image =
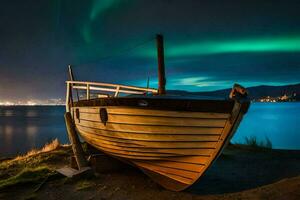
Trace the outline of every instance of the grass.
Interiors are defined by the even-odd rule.
[[[23,198],[25,199],[23,200],[32,200],[37,199],[37,194],[35,193],[31,193],[29,194]]]
[[[42,153],[48,152],[58,149],[61,145],[58,139],[57,138],[51,141],[52,142],[47,143],[40,149],[33,149],[25,154],[26,155],[17,156],[17,157],[13,159],[15,160],[19,160],[30,157],[31,156],[36,155]]]
[[[34,149],[23,155],[10,159],[5,159],[0,162],[0,199],[2,198],[1,193],[5,194],[9,194],[13,191],[18,191],[22,192],[22,199],[36,199],[38,191],[46,184],[50,181],[56,180],[53,182],[61,187],[64,184],[70,184],[74,185],[74,190],[76,191],[87,190],[96,186],[93,180],[88,179],[76,181],[64,178],[55,171],[55,169],[65,166],[69,163],[69,159],[72,154],[72,149],[70,145],[61,145],[57,139],[56,139],[51,142],[46,144],[43,148],[39,149]],[[20,194],[12,194],[14,195],[18,195]]]
[[[272,143],[268,137],[267,138],[266,136],[264,141],[260,141],[254,136],[248,136],[250,137],[245,137],[245,145],[252,147],[257,148],[272,149]]]
[[[14,176],[12,176],[6,179],[2,180],[0,180],[0,190],[17,185],[28,183],[37,183],[42,180],[47,178],[48,177],[53,174],[53,171],[49,169],[49,168],[45,166],[40,166],[42,167],[30,168],[26,168]]]
[[[7,160],[0,162],[0,180],[3,184],[2,180],[11,181],[14,179],[8,179],[14,177],[20,178],[16,175],[21,175],[21,173],[37,173],[41,171],[40,166],[47,166],[48,170],[54,169],[60,167],[64,165],[68,162],[69,155],[71,154],[71,148],[61,145],[60,144],[57,139],[56,139],[51,142],[47,144],[39,150],[32,150],[26,154],[13,159]],[[22,174],[21,178],[24,175]]]
[[[95,186],[95,183],[91,181],[87,180],[84,180],[77,182],[76,186],[76,190],[78,191],[82,190],[86,190],[91,188]]]
[[[38,150],[32,150],[24,155],[16,157],[16,158],[0,162],[0,188],[5,188],[11,186],[28,183],[35,183],[36,181],[40,181],[52,175],[54,169],[64,166],[68,161],[69,156],[71,153],[71,148],[64,145],[61,145],[57,139],[47,144],[42,148]]]

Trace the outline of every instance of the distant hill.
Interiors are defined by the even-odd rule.
[[[262,98],[268,96],[272,97],[276,97],[281,96],[285,94],[290,95],[293,93],[297,93],[296,100],[300,102],[300,83],[298,84],[291,85],[277,86],[272,86],[264,85],[246,88],[249,92],[249,97],[251,100],[256,99]],[[167,92],[171,94],[184,95],[195,95],[221,97],[228,97],[229,94],[231,90],[231,88],[227,88],[229,89],[224,89],[220,90],[205,92],[192,92],[177,90],[170,90]]]

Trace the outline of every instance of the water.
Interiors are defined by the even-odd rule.
[[[66,143],[68,142],[63,115],[66,109],[62,106],[27,106],[22,107],[0,107],[0,157],[12,156],[20,153],[24,153],[33,148],[41,148],[45,143],[57,138],[59,139],[61,143]],[[259,140],[264,140],[266,136],[272,141],[273,148],[282,149],[300,149],[300,132],[298,128],[300,124],[300,103],[252,103],[250,108],[247,114],[244,118],[232,141],[236,143],[243,143],[246,136],[255,136]]]
[[[16,107],[0,107],[0,157],[11,156],[21,153],[24,153],[33,148],[41,148],[46,143],[56,138],[58,138],[61,143],[67,143],[68,141],[66,130],[64,122],[64,118],[65,106],[18,106]]]
[[[232,140],[233,143],[241,143],[245,142],[245,137],[254,136],[260,141],[265,141],[267,137],[272,143],[273,148],[278,149],[300,149],[300,102],[293,102],[289,103],[252,103],[250,108],[248,112],[245,116],[236,133]]]

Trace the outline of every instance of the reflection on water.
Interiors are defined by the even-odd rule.
[[[299,129],[300,123],[300,103],[252,103],[250,108],[248,112],[245,116],[232,141],[238,143],[242,143],[245,141],[245,137],[254,136],[260,141],[264,141],[268,137],[272,143],[273,148],[282,149],[300,149],[300,133]]]
[[[28,125],[26,128],[26,134],[27,138],[25,139],[29,142],[29,146],[35,146],[37,134],[38,132],[38,127],[34,125]]]
[[[0,107],[0,156],[11,156],[15,155],[19,153],[24,153],[33,148],[40,148],[46,143],[56,138],[63,143],[68,143],[65,127],[63,115],[66,109],[62,106],[19,106],[17,107]]]
[[[37,117],[38,116],[38,112],[37,111],[29,110],[28,110],[26,114],[26,117]]]
[[[5,125],[4,128],[4,133],[5,135],[4,140],[6,144],[11,145],[12,143],[12,137],[13,133],[14,129],[13,131],[13,126],[7,125]]]
[[[8,125],[7,125],[5,126],[4,127],[4,134],[9,135],[7,136],[11,136],[13,132],[13,127]]]
[[[0,107],[0,156],[10,156],[26,152],[33,148],[41,148],[45,143],[57,138],[63,143],[67,143],[68,142],[63,115],[66,109],[62,106],[22,106],[18,107]],[[264,140],[267,136],[271,141],[274,148],[289,149],[300,149],[300,135],[299,131],[300,119],[300,103],[252,103],[250,108],[233,138],[233,142],[243,143],[246,136],[255,136],[260,140]]]
[[[6,117],[13,116],[14,115],[13,110],[5,110],[4,112],[4,116],[8,116]]]
[[[35,135],[38,131],[38,127],[36,126],[30,125],[26,127],[26,134],[30,137],[35,136]]]

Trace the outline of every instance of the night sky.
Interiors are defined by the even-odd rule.
[[[231,87],[234,82],[238,82],[248,87],[258,85],[280,85],[300,82],[300,1],[260,0],[227,1],[211,0],[98,0],[92,1],[84,0],[1,0],[0,5],[0,100],[64,98],[65,86],[64,82],[67,78],[67,65],[72,63],[76,79],[146,86],[147,77],[150,77],[150,86],[157,87],[157,65],[155,43],[155,33],[163,33],[165,40],[167,89],[174,89],[194,91],[214,90]]]

